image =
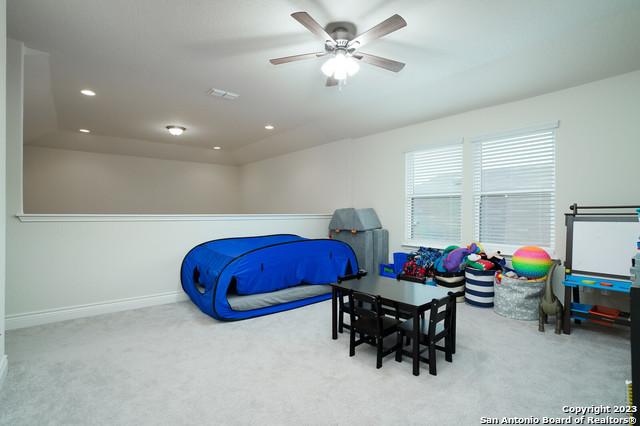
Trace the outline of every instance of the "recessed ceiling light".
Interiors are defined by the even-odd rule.
[[[186,129],[185,127],[174,125],[170,125],[166,126],[166,128],[172,136],[180,136]]]
[[[81,93],[86,96],[95,96],[96,94],[95,92],[89,89],[85,89],[81,90]]]
[[[221,150],[221,147],[219,146],[214,146],[213,149],[216,150]]]
[[[270,124],[266,125],[263,127],[268,130],[273,130],[274,128],[274,126]]]
[[[80,131],[78,132],[85,133],[90,133],[90,131],[91,130],[82,128],[78,130]]]

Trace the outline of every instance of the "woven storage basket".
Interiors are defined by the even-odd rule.
[[[434,280],[435,284],[439,287],[446,288],[450,291],[455,293],[458,292],[464,292],[465,286],[465,275],[464,270],[460,272],[440,273],[439,272],[434,276]],[[464,295],[455,298],[457,302],[464,302]]]
[[[466,268],[465,273],[465,301],[471,305],[484,308],[490,308],[494,306],[494,278],[497,271],[493,270],[484,271],[471,268]]]
[[[494,283],[494,311],[498,314],[509,318],[521,320],[537,320],[539,317],[539,303],[543,294],[546,277],[534,280],[522,280],[510,278],[503,275],[500,280],[497,274]]]

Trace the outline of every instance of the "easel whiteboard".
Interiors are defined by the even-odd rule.
[[[630,276],[631,259],[636,255],[636,244],[640,235],[640,223],[637,218],[630,217],[622,218],[616,217],[610,218],[602,217],[594,218],[584,221],[576,219],[573,223],[572,248],[572,269],[577,272],[590,272],[596,274],[603,274],[626,277]]]

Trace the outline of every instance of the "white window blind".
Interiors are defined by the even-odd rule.
[[[509,135],[483,138],[474,142],[473,169],[474,173],[475,239],[481,243],[498,246],[505,250],[524,245],[536,245],[553,251],[555,243],[555,129],[557,125],[515,133]]]
[[[462,144],[458,144],[421,151],[406,153],[406,234],[408,241],[434,246],[458,243],[461,239]]]

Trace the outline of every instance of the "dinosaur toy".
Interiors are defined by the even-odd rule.
[[[553,292],[552,285],[552,281],[553,273],[558,261],[555,261],[551,266],[546,279],[544,293],[539,305],[539,331],[544,333],[544,326],[546,323],[549,315],[555,315],[555,334],[561,334],[563,315],[563,307]]]

